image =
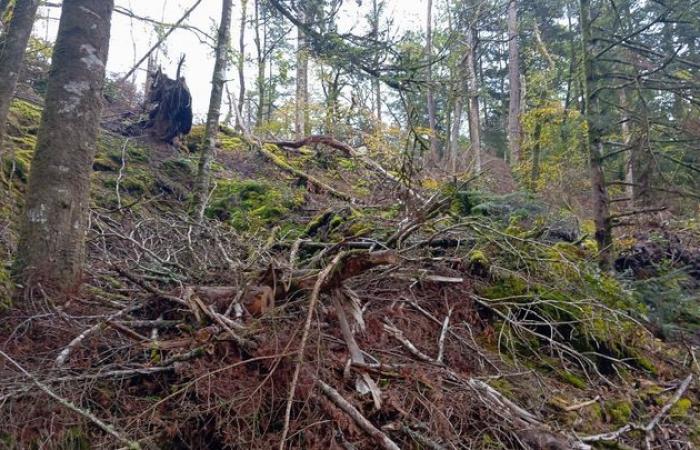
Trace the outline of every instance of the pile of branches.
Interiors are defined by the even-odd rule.
[[[629,423],[621,428],[587,436],[556,424],[542,398],[548,395],[541,379],[522,358],[523,351],[547,356],[546,361],[584,374],[591,382],[615,392],[621,380],[613,370],[601,373],[598,352],[584,352],[575,344],[581,338],[570,330],[587,330],[595,320],[591,339],[600,339],[634,320],[592,298],[581,298],[572,304],[564,299],[527,296],[490,299],[478,294],[479,284],[491,282],[509,270],[476,254],[484,243],[513,258],[524,274],[552,263],[569,272],[578,268],[564,258],[538,257],[545,245],[503,233],[471,219],[441,227],[449,213],[450,199],[433,196],[381,238],[350,238],[329,244],[302,238],[291,242],[267,240],[237,233],[214,222],[198,223],[179,215],[136,213],[125,209],[110,213],[94,211],[91,217],[89,285],[82,295],[58,306],[40,288],[28,294],[21,308],[2,324],[0,401],[4,436],[11,436],[20,447],[45,440],[105,448],[367,448],[509,448],[586,449],[598,441],[628,441],[641,435],[648,448],[664,440],[668,411],[689,388],[692,376],[670,386],[675,395],[645,424]],[[528,388],[519,399],[494,387],[500,379]],[[610,367],[637,370],[630,361],[603,354]],[[571,412],[593,404],[595,400],[567,405]]]

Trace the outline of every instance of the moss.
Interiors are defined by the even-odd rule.
[[[4,172],[9,175],[13,172],[13,176],[18,178],[21,181],[26,183],[28,180],[32,157],[33,159],[33,149],[29,150],[20,150],[16,149],[13,154],[3,157],[2,164]]]
[[[621,426],[629,422],[632,415],[632,406],[629,401],[618,400],[616,401],[611,401],[605,402],[605,411],[614,425]]]
[[[682,419],[687,417],[689,413],[692,406],[692,403],[690,399],[684,397],[679,400],[671,409],[669,413],[670,417],[674,419]]]
[[[650,359],[640,355],[639,354],[636,358],[636,364],[640,367],[655,375],[657,374],[657,369],[653,362]]]
[[[586,389],[588,386],[587,382],[584,379],[573,373],[568,371],[560,371],[559,374],[563,381],[579,389]]]
[[[226,221],[236,228],[242,230],[255,230],[280,220],[292,209],[298,206],[298,199],[291,190],[279,187],[266,182],[255,180],[238,181],[234,180],[220,180],[217,185],[206,213],[208,217]]]
[[[177,159],[169,160],[163,162],[162,167],[163,172],[171,178],[182,181],[191,180],[196,173],[197,167],[195,161],[187,158],[181,158]]]
[[[528,287],[526,281],[519,277],[515,276],[507,276],[498,279],[491,285],[481,290],[482,295],[490,299],[497,299],[523,295],[528,292]]]
[[[12,305],[12,281],[11,279],[9,262],[5,263],[0,263],[0,313],[9,309]]]
[[[150,172],[140,168],[129,168],[122,174],[122,178],[119,184],[120,193],[126,193],[135,196],[142,195],[150,191],[154,183],[154,179]],[[117,181],[117,176],[104,180],[104,186],[112,190],[116,189]]]
[[[24,135],[28,134],[35,135],[37,134],[39,125],[41,120],[42,109],[40,107],[23,100],[15,99],[10,106],[8,121],[9,127],[8,129],[10,134],[19,135]]]
[[[245,144],[240,138],[235,136],[231,136],[221,133],[218,138],[218,146],[221,150],[226,151],[239,151],[245,148]]]

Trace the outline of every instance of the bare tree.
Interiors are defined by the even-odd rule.
[[[53,59],[37,146],[31,168],[19,244],[17,266],[18,272],[29,286],[40,283],[65,290],[79,286],[85,254],[85,238],[88,214],[90,181],[102,106],[102,95],[110,34],[110,24],[113,7],[113,0],[64,0],[54,54],[62,57]]]
[[[520,111],[521,107],[520,103],[521,99],[520,64],[518,26],[518,16],[517,11],[518,5],[517,0],[509,0],[508,7],[508,39],[509,57],[508,64],[510,89],[509,102],[508,129],[508,139],[510,154],[510,160],[513,165],[518,164],[520,157],[521,135]]]
[[[219,26],[215,56],[215,63],[212,78],[212,85],[205,131],[205,141],[200,158],[197,179],[196,177],[193,196],[193,212],[199,220],[203,218],[211,183],[211,167],[216,151],[216,147],[219,128],[219,121],[228,60],[227,55],[229,47],[232,10],[232,0],[222,0],[222,14]]]
[[[31,33],[40,0],[24,0],[18,2],[15,6],[8,28],[0,41],[0,149],[5,134],[7,117],[20,73],[22,69],[26,49]],[[4,8],[0,8],[1,15]]]

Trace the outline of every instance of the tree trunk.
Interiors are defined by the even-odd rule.
[[[62,57],[53,59],[36,150],[31,167],[18,251],[17,270],[27,287],[38,283],[68,291],[79,286],[85,255],[85,238],[88,215],[90,182],[102,107],[102,97],[110,34],[110,23],[113,6],[113,0],[64,0],[54,54]]]
[[[465,60],[466,64],[467,86],[469,105],[468,117],[471,148],[473,155],[473,169],[476,174],[481,173],[481,136],[480,119],[479,96],[479,86],[476,69],[477,50],[476,29],[475,24],[470,24],[467,33],[467,54]]]
[[[427,5],[426,32],[426,44],[425,51],[427,62],[427,108],[430,133],[430,157],[433,163],[437,163],[440,158],[438,144],[436,120],[435,101],[433,96],[432,75],[433,71],[432,64],[432,0],[428,0]]]
[[[452,175],[456,174],[457,168],[457,160],[459,152],[459,141],[463,104],[461,96],[457,96],[454,101],[453,114],[450,133],[450,167]]]
[[[630,107],[627,95],[627,89],[621,88],[619,94],[620,106],[622,111],[621,122],[621,131],[622,143],[627,149],[625,153],[625,174],[626,192],[632,204],[636,199],[636,149],[630,146],[631,142],[631,129],[630,124],[631,118],[629,113]]]
[[[508,126],[508,139],[510,154],[510,161],[512,165],[516,165],[520,159],[521,135],[522,135],[520,119],[520,100],[521,96],[520,73],[519,41],[518,30],[517,0],[510,0],[508,6],[508,25],[509,59],[508,64],[510,88]]]
[[[588,127],[588,137],[587,144],[590,164],[592,188],[593,214],[596,227],[595,237],[598,244],[601,267],[605,269],[610,268],[611,260],[612,230],[609,211],[609,199],[603,169],[603,122],[599,108],[599,99],[598,78],[594,69],[593,55],[595,51],[591,28],[591,21],[590,0],[580,0],[580,21],[582,45],[582,53],[583,75],[582,79],[585,109],[585,116]]]
[[[256,84],[258,92],[258,98],[256,114],[256,127],[261,127],[263,120],[263,114],[265,102],[265,49],[261,40],[260,33],[260,0],[254,0],[254,6],[255,34],[254,41],[256,46],[257,58],[257,72]],[[266,29],[262,31],[266,36]]]
[[[193,197],[193,211],[199,221],[203,219],[210,187],[211,165],[215,156],[219,125],[219,121],[222,99],[227,67],[227,51],[229,47],[232,10],[232,0],[222,0],[222,14],[218,32],[215,62],[212,78],[212,85],[205,131],[205,143],[200,158],[197,178],[195,181]]]
[[[14,12],[0,43],[0,154],[2,154],[2,143],[6,129],[7,118],[18,80],[23,64],[27,44],[30,37],[39,2],[39,0],[24,0],[15,5]]]
[[[297,68],[296,91],[295,120],[295,134],[298,139],[308,134],[307,130],[308,126],[307,120],[308,116],[308,60],[309,56],[307,39],[304,32],[301,28],[297,28]],[[306,14],[302,7],[300,13],[300,20],[306,21]]]
[[[381,126],[382,118],[381,89],[381,83],[379,77],[372,77],[372,87],[374,98],[375,115],[378,126]],[[377,0],[372,1],[373,10],[372,15],[373,19],[372,28],[372,35],[375,41],[379,41],[379,25],[380,11]],[[379,65],[379,57],[377,53],[374,61],[376,69]]]
[[[239,114],[237,116],[237,122],[242,120],[246,89],[245,86],[245,76],[244,72],[245,68],[245,33],[247,9],[247,0],[241,0],[241,14],[239,38],[238,74],[239,80],[239,89],[238,104],[237,106]],[[238,127],[241,131],[245,128],[245,124],[237,123]]]

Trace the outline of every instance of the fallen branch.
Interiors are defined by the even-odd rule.
[[[58,355],[55,360],[55,365],[58,367],[62,367],[67,361],[72,351],[87,337],[96,332],[116,319],[122,316],[142,307],[143,305],[140,304],[136,305],[132,305],[108,316],[105,320],[94,325],[84,331],[70,342]]]
[[[387,450],[400,450],[400,447],[385,434],[377,428],[337,391],[329,385],[318,379],[317,382],[322,392],[342,410],[352,418],[360,428],[375,439],[381,447]]]
[[[316,186],[336,198],[353,203],[356,200],[348,194],[337,190],[329,185],[309,174],[295,168],[265,147],[254,142],[250,142],[257,150],[271,162],[283,170],[292,174]]]
[[[308,310],[304,326],[295,369],[290,386],[285,412],[284,426],[279,446],[279,450],[284,450],[286,440],[289,430],[289,424],[291,416],[291,410],[300,373],[304,357],[304,352],[308,339],[313,316],[320,297],[321,290],[324,284],[331,274],[338,266],[342,260],[346,255],[346,253],[339,253],[327,267],[323,269],[316,280],[310,299]]]
[[[579,437],[580,441],[587,442],[614,441],[618,439],[627,432],[634,430],[645,431],[645,440],[648,448],[650,447],[649,438],[653,431],[660,421],[680,399],[687,390],[694,376],[690,374],[680,383],[674,395],[662,408],[646,426],[642,426],[637,424],[627,424],[613,431],[594,435]]]
[[[312,135],[296,141],[268,141],[267,143],[273,144],[283,148],[292,148],[297,149],[307,145],[322,144],[340,151],[346,156],[358,159],[366,166],[380,173],[382,176],[396,184],[418,200],[425,201],[419,193],[407,186],[399,179],[393,175],[378,163],[365,155],[361,154],[355,149],[349,145],[336,139],[331,136],[321,135]]]
[[[123,436],[115,430],[113,426],[103,421],[97,417],[88,410],[81,409],[70,401],[59,396],[41,382],[7,354],[0,350],[0,355],[17,368],[44,392],[63,406],[91,421],[101,429],[112,436],[132,450],[140,449],[141,447],[138,442],[132,441]]]

